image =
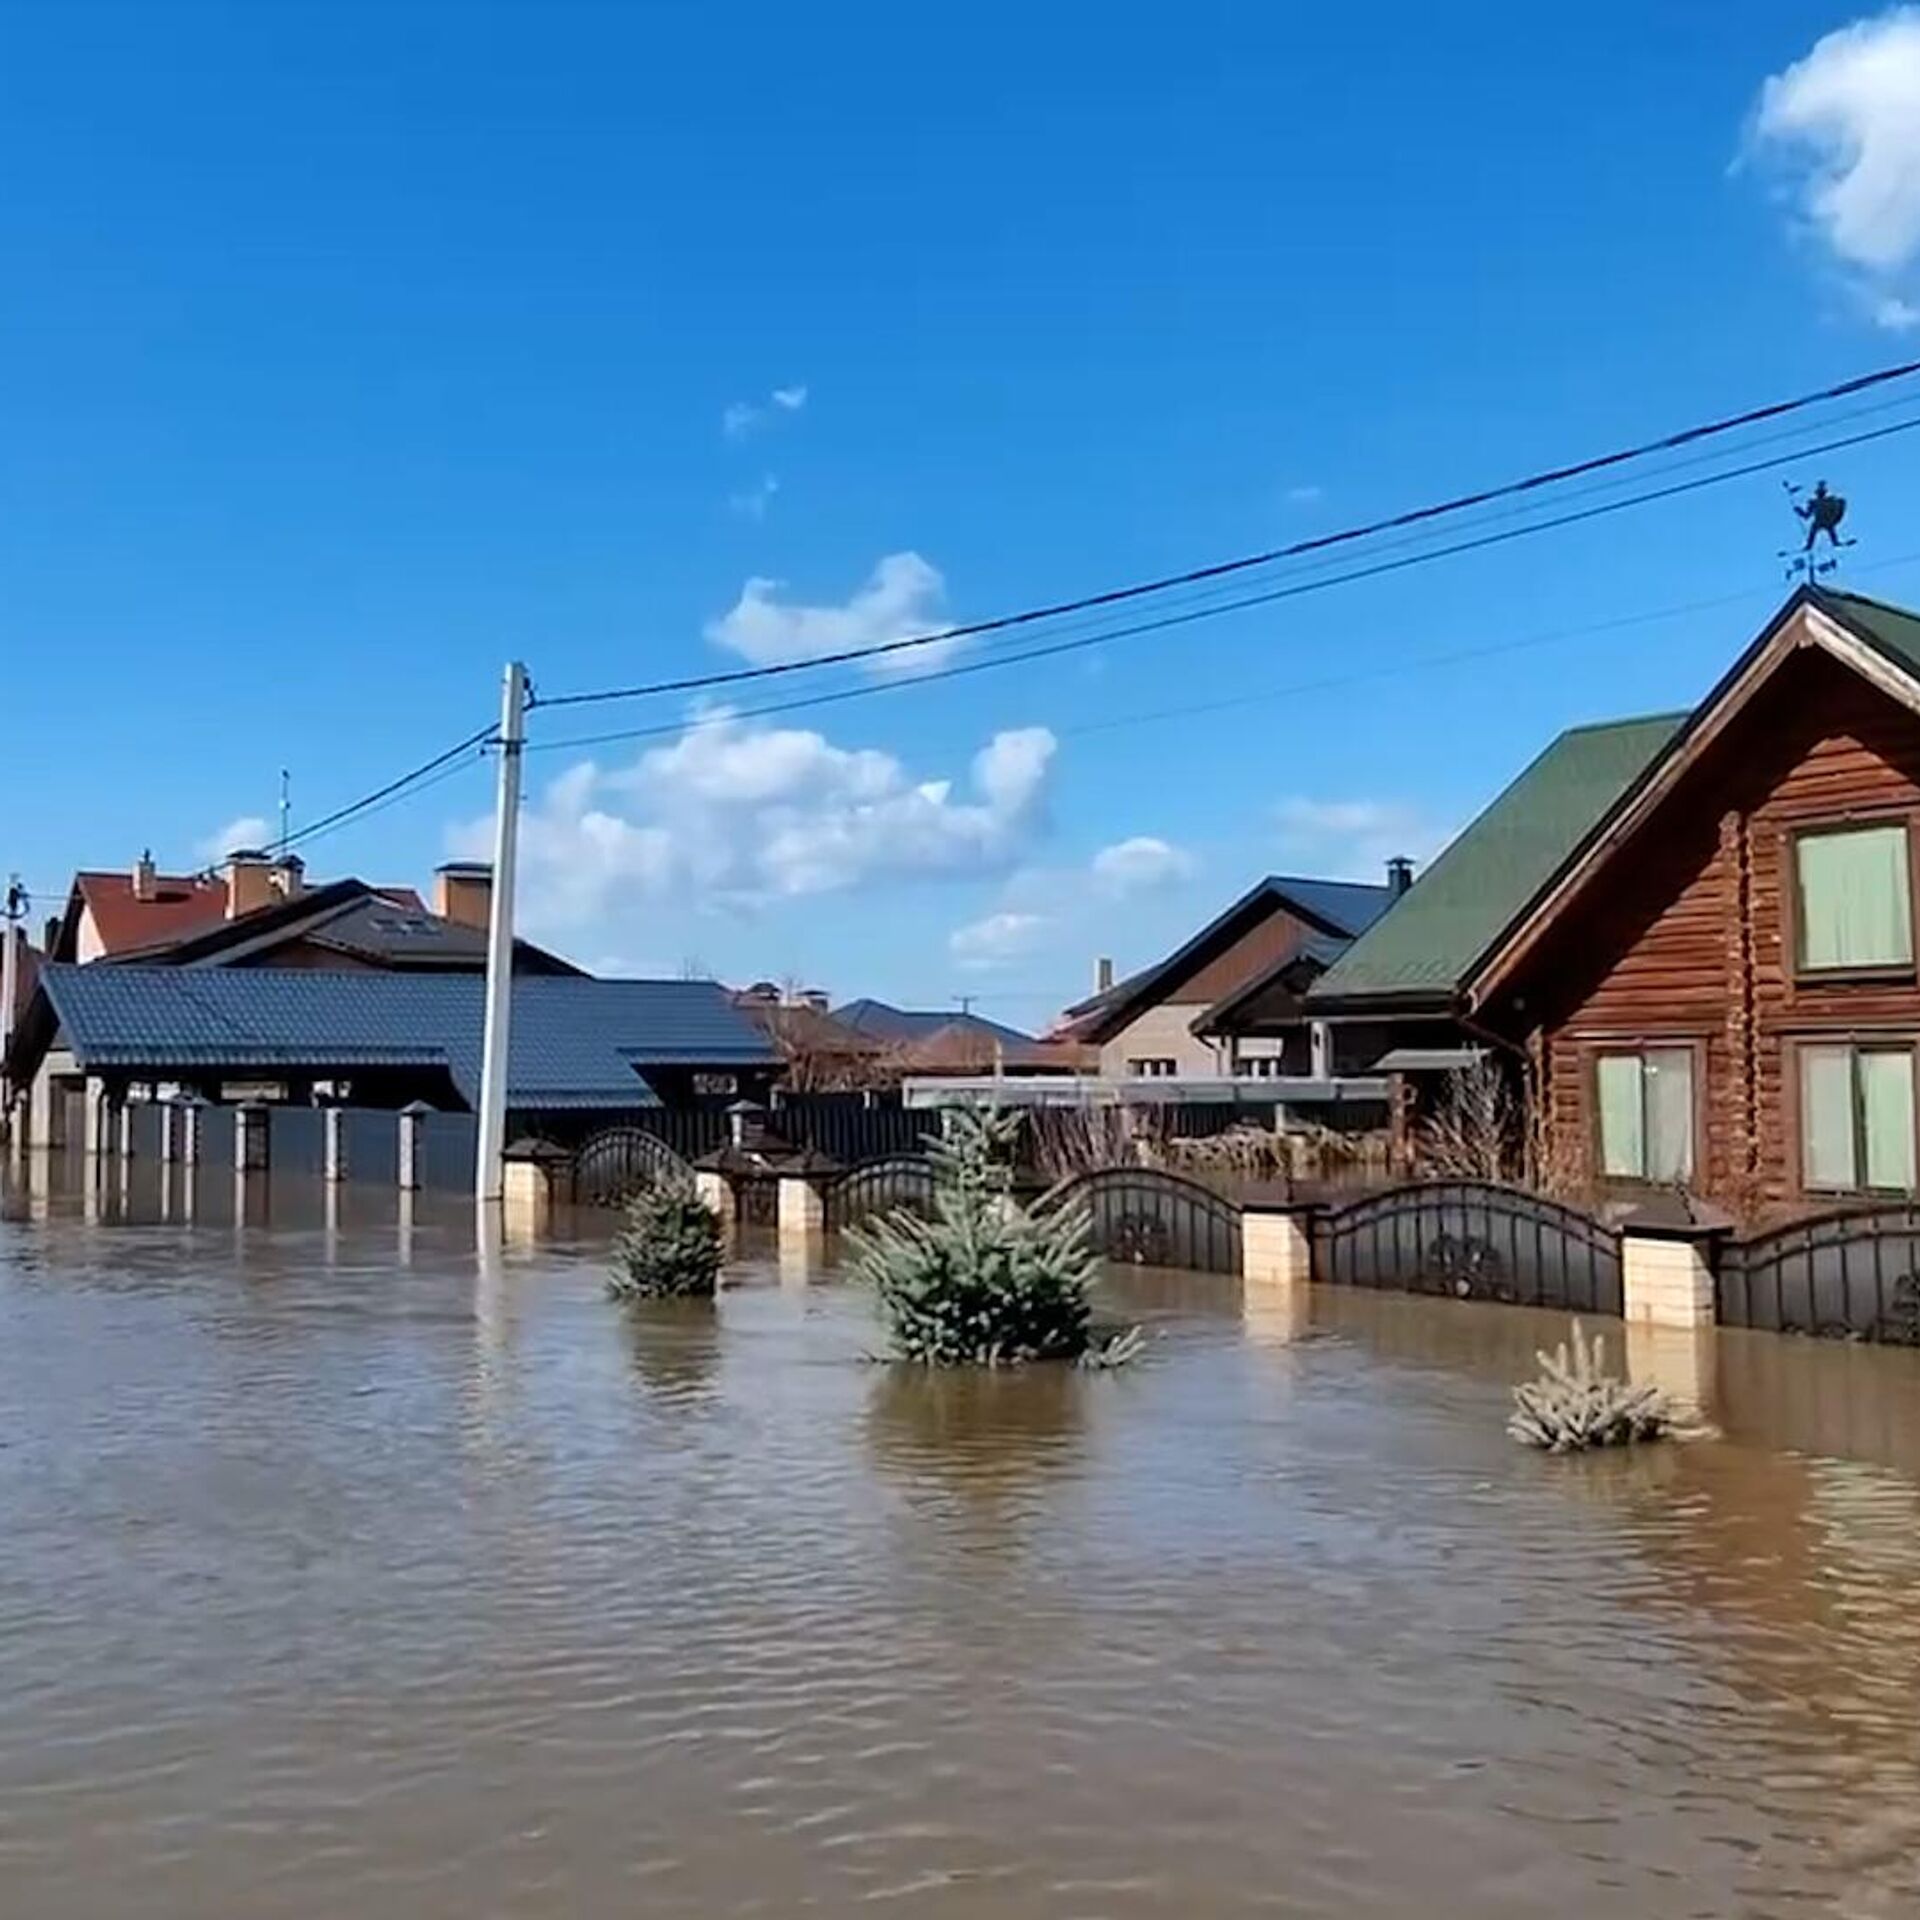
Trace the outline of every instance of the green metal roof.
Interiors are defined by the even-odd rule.
[[[1448,996],[1553,878],[1584,839],[1670,743],[1689,715],[1670,713],[1572,729],[1562,734],[1454,840],[1391,909],[1363,933],[1308,991],[1308,1004],[1364,997]],[[1920,621],[1907,621],[1920,649]]]
[[[1920,674],[1920,615],[1889,604],[1852,593],[1823,588],[1811,595],[1815,604],[1847,626],[1907,673]]]

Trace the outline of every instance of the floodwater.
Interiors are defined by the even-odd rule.
[[[226,1920],[630,1915],[1343,1916],[1343,1920],[1894,1916],[1920,1906],[1920,1356],[1731,1333],[1657,1360],[1688,1375],[1720,1437],[1582,1461],[1534,1456],[1503,1438],[1506,1390],[1558,1323],[1521,1310],[1337,1294],[1243,1313],[1236,1282],[1129,1274],[1113,1297],[1154,1333],[1147,1359],[1126,1373],[925,1377],[873,1364],[867,1301],[804,1267],[747,1262],[716,1306],[623,1312],[603,1299],[596,1239],[476,1254],[468,1218],[349,1189],[330,1222],[314,1193],[281,1195],[249,1220],[209,1196],[192,1224],[80,1219],[62,1202],[0,1225],[0,1913]]]

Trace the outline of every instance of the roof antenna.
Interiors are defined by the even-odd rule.
[[[1807,529],[1800,548],[1783,550],[1777,556],[1788,563],[1786,577],[1812,587],[1820,577],[1833,573],[1837,568],[1839,550],[1858,544],[1854,538],[1841,538],[1839,530],[1847,511],[1847,499],[1830,491],[1825,480],[1820,479],[1809,494],[1798,483],[1784,481],[1795,515]],[[1823,533],[1829,542],[1824,560],[1818,556],[1816,544]]]

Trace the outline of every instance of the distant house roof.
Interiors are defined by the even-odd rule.
[[[883,1042],[906,1042],[923,1040],[946,1029],[962,1027],[1006,1044],[1033,1045],[1033,1036],[973,1014],[946,1010],[907,1010],[870,998],[861,998],[833,1010],[831,1019],[856,1033]]]
[[[468,1105],[478,1100],[485,982],[482,974],[141,967],[48,965],[13,1050],[16,1078],[29,1077],[57,1030],[83,1069],[167,1072],[342,1068],[373,1065],[442,1066]],[[712,982],[612,981],[563,976],[520,976],[514,983],[508,1099],[518,1108],[631,1107],[655,1099],[639,1075],[664,1067],[727,1069],[774,1065],[772,1048]]]
[[[1533,761],[1437,858],[1388,912],[1350,946],[1307,991],[1310,1010],[1354,999],[1448,1000],[1476,964],[1674,738],[1687,716],[1673,713],[1567,730]]]
[[[1069,1008],[1063,1037],[1094,1043],[1110,1037],[1132,1018],[1136,1009],[1164,997],[1276,909],[1288,909],[1315,929],[1321,939],[1350,940],[1379,919],[1395,898],[1389,886],[1272,874],[1263,878],[1164,960]]]
[[[171,946],[180,941],[230,925],[245,925],[292,902],[278,902],[227,922],[227,883],[222,876],[204,874],[154,875],[149,899],[137,897],[131,872],[84,870],[75,873],[65,920],[69,934],[76,929],[82,907],[90,914],[105,957],[117,958]],[[412,888],[365,889],[399,908],[423,914],[427,909]],[[69,938],[63,938],[60,959],[75,958]]]
[[[201,967],[272,963],[274,954],[296,943],[336,953],[348,960],[390,970],[479,970],[486,964],[486,931],[430,912],[409,889],[376,889],[357,879],[346,879],[307,890],[169,944],[123,956],[130,961]],[[572,964],[527,941],[515,941],[515,972],[580,973]]]
[[[1324,935],[1310,935],[1298,948],[1254,974],[1250,979],[1209,1007],[1190,1026],[1196,1035],[1209,1036],[1231,1031],[1244,1016],[1260,1013],[1259,1001],[1277,988],[1294,995],[1304,995],[1313,981],[1325,973],[1352,945],[1348,940]]]

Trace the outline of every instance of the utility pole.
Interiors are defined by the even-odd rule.
[[[0,1136],[11,1136],[12,1083],[4,1072],[4,1059],[12,1037],[18,977],[18,928],[25,911],[27,896],[19,874],[9,876],[4,898],[4,919],[0,919],[0,1015]]]
[[[483,1066],[476,1163],[475,1200],[482,1205],[502,1200],[512,1001],[515,878],[528,677],[524,665],[516,660],[505,667],[486,977]]]

